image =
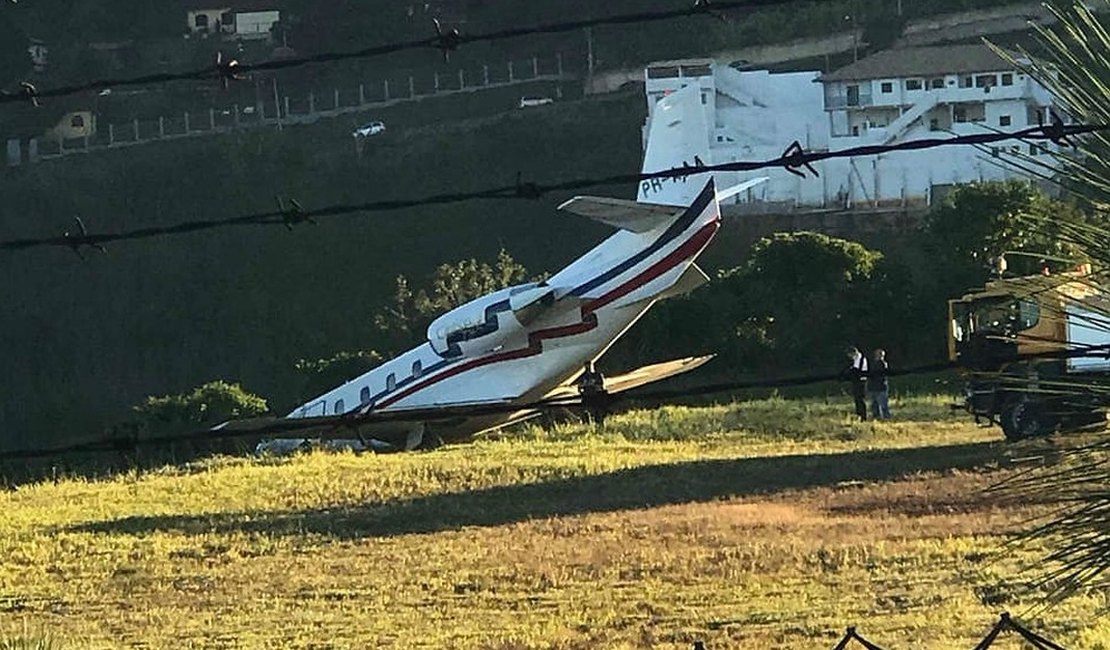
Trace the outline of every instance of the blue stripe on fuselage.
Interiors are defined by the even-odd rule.
[[[684,214],[680,217],[658,238],[651,245],[599,276],[573,289],[569,294],[578,297],[617,277],[648,257],[676,238],[689,227],[704,210],[715,195],[714,183],[709,183],[706,187]]]

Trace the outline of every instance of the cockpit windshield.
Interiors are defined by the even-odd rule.
[[[966,343],[974,334],[1010,337],[1036,326],[1040,317],[1040,307],[1036,301],[1003,296],[979,299],[973,302],[954,303],[952,326],[955,340]]]

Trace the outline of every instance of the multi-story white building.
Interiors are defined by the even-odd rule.
[[[813,72],[775,74],[765,71],[740,71],[706,59],[655,63],[647,68],[645,84],[650,112],[662,96],[693,83],[701,87],[705,115],[707,164],[774,159],[796,140],[807,151],[839,150],[862,145],[889,144],[922,138],[1019,129],[1044,120],[1053,99],[1046,89],[983,45],[896,49],[883,51],[828,74]],[[803,178],[779,168],[731,175],[719,181],[728,184],[761,175],[772,179],[740,200],[753,209],[887,207],[929,204],[936,190],[960,183],[1023,177],[1018,169],[1005,163],[1007,153],[1041,156],[1047,149],[1015,141],[984,149],[960,146],[823,161],[815,166],[821,175]]]

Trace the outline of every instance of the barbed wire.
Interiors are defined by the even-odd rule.
[[[978,145],[1012,139],[1050,141],[1062,146],[1070,145],[1075,136],[1109,130],[1110,125],[1071,125],[1056,122],[1009,132],[973,134],[943,138],[926,138],[885,145],[865,145],[839,150],[806,152],[796,140],[778,157],[761,161],[742,161],[708,165],[698,160],[672,169],[649,173],[617,174],[605,177],[591,177],[544,184],[524,181],[519,172],[514,184],[467,192],[448,192],[420,198],[385,200],[335,205],[306,211],[295,199],[288,206],[279,201],[278,209],[223,219],[197,220],[162,226],[152,226],[113,233],[89,233],[82,227],[80,234],[66,232],[58,236],[0,241],[0,250],[22,250],[41,247],[67,247],[76,251],[88,246],[99,247],[106,243],[181,234],[227,227],[281,225],[288,228],[320,218],[350,214],[388,211],[477,200],[502,199],[538,199],[550,193],[575,191],[599,186],[638,183],[655,180],[678,182],[694,175],[719,172],[738,172],[780,168],[803,177],[808,173],[820,175],[811,165],[827,160],[960,145]]]
[[[304,418],[268,418],[263,421],[252,421],[244,428],[229,427],[189,432],[139,437],[139,432],[49,448],[30,448],[0,453],[0,461],[44,458],[76,453],[125,452],[144,446],[204,442],[289,434],[322,429],[351,430],[351,438],[358,438],[357,428],[363,425],[436,421],[454,418],[509,414],[524,411],[545,411],[562,408],[587,408],[600,404],[607,407],[620,402],[657,403],[747,390],[787,388],[846,381],[843,372],[835,372],[787,378],[746,380],[702,384],[684,388],[644,390],[635,389],[625,392],[584,398],[578,395],[543,399],[521,404],[504,403],[413,408],[388,411],[353,412],[339,415]],[[1088,346],[1074,350],[1056,350],[1016,356],[1016,360],[1091,358],[1110,356],[1110,344]],[[962,368],[957,363],[945,361],[889,370],[888,377],[926,375]]]
[[[41,90],[24,80],[17,91],[0,93],[0,104],[28,101],[37,106],[42,98],[63,96],[115,87],[132,86],[183,80],[215,79],[226,87],[230,82],[243,79],[246,73],[254,71],[275,71],[311,65],[358,59],[366,59],[408,50],[433,49],[441,51],[446,61],[450,54],[466,44],[498,41],[533,35],[564,33],[592,27],[651,23],[701,15],[723,18],[719,12],[746,9],[755,9],[801,2],[805,0],[696,0],[692,6],[673,10],[624,14],[518,28],[511,28],[483,33],[467,34],[456,29],[444,30],[437,20],[433,20],[434,34],[424,38],[402,41],[345,52],[329,52],[308,56],[270,60],[256,63],[243,63],[235,59],[225,59],[222,53],[218,54],[214,64],[203,68],[177,73],[160,73],[126,78],[100,79],[83,83]]]

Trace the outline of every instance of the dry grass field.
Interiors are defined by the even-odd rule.
[[[554,648],[687,648],[699,638],[710,648],[832,648],[849,623],[884,648],[973,648],[1004,609],[1020,615],[1036,605],[1041,592],[1027,589],[1043,547],[1007,548],[1007,536],[1047,505],[1006,503],[984,489],[1017,470],[1014,456],[1036,456],[1043,445],[1005,446],[995,430],[981,429],[946,408],[947,397],[899,399],[892,423],[854,423],[844,401],[772,399],[701,408],[675,407],[617,415],[601,431],[582,425],[530,430],[432,452],[386,456],[316,453],[281,459],[216,458],[187,466],[93,480],[77,478],[24,486],[0,495],[0,645],[28,639],[51,648]],[[1024,621],[1068,648],[1110,648],[1110,623],[1094,618],[1103,601],[1082,596]],[[1022,647],[1008,637],[994,647]]]

